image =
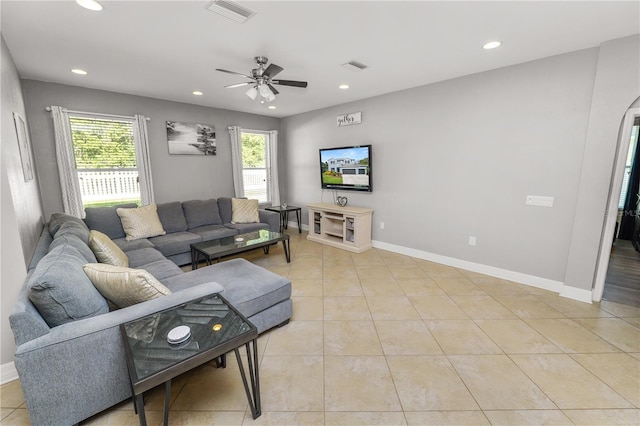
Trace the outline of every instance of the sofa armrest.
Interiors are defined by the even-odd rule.
[[[269,211],[263,209],[259,209],[259,219],[261,223],[265,223],[269,225],[269,230],[275,232],[280,232],[280,214],[275,212]]]

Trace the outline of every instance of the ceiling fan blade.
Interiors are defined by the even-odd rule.
[[[231,74],[242,76],[250,79],[254,79],[252,77],[241,73],[236,72],[223,69],[216,69],[216,71],[218,71]]]
[[[256,84],[253,82],[245,82],[243,83],[239,83],[225,86],[225,88],[234,88],[243,86],[252,84]]]
[[[307,87],[308,83],[303,81],[282,80],[272,80],[271,83],[280,85],[296,87],[305,88]]]
[[[274,95],[278,95],[279,93],[279,91],[274,87],[270,84],[268,84],[268,86],[273,93]]]
[[[282,71],[283,71],[283,68],[277,65],[272,63],[264,70],[263,75],[270,79],[274,77]]]

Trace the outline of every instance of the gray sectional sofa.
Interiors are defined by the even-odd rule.
[[[85,221],[63,214],[54,214],[43,230],[27,277],[10,318],[16,344],[15,365],[18,372],[31,421],[35,425],[62,425],[75,424],[130,397],[131,391],[119,325],[212,293],[221,293],[262,332],[288,322],[292,314],[291,281],[242,259],[235,259],[187,272],[177,265],[190,263],[190,243],[261,229],[278,230],[279,215],[260,211],[261,223],[230,224],[230,199],[220,199],[158,204],[158,215],[167,234],[159,237],[127,241],[121,226],[115,219],[115,208],[87,209]],[[173,293],[124,308],[110,311],[106,301],[84,274],[83,265],[98,262],[88,245],[90,228],[106,233],[127,254],[130,268],[145,269]],[[57,311],[59,325],[51,325],[49,307]],[[41,297],[43,287],[51,303],[47,305]]]

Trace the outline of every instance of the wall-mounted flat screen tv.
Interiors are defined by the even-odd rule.
[[[371,145],[319,149],[321,182],[323,189],[344,190],[372,192],[371,157]]]

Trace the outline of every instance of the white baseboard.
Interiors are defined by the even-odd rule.
[[[432,253],[378,241],[373,241],[373,247],[409,256],[475,272],[511,281],[530,286],[558,293],[563,291],[567,294],[562,296],[577,300],[590,303],[590,292],[566,286],[563,282],[553,280],[494,267],[476,263]],[[589,293],[589,298],[585,300],[582,293],[583,291]],[[570,291],[565,289],[571,289],[576,291]]]
[[[11,381],[18,379],[18,373],[15,367],[14,361],[9,363],[3,364],[0,365],[0,384],[4,384]]]
[[[495,267],[462,260],[455,258],[383,242],[372,240],[373,247],[393,252],[458,268],[491,276],[546,290],[555,292],[564,297],[587,303],[592,303],[592,291],[568,286],[562,282]],[[297,228],[297,223],[289,222],[290,226]],[[308,231],[308,226],[303,224],[301,229]]]
[[[575,300],[576,300],[591,304],[592,302],[593,294],[591,290],[579,289],[571,286],[563,285],[559,293],[560,296]]]

